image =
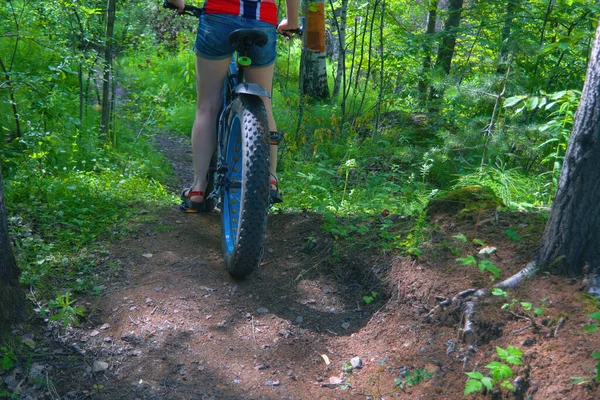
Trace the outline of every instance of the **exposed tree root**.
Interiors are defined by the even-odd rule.
[[[459,293],[455,296],[451,298],[447,298],[439,296],[435,298],[439,303],[426,315],[425,320],[429,323],[436,318],[440,312],[448,308],[462,311],[462,327],[459,333],[459,338],[462,342],[471,346],[476,346],[478,338],[474,328],[473,319],[477,303],[480,298],[489,295],[489,290],[485,289],[469,289]],[[537,269],[535,262],[530,262],[525,268],[507,279],[494,286],[497,288],[510,288],[514,287],[522,280],[535,274]]]
[[[438,303],[425,317],[426,322],[430,322],[438,318],[442,311],[461,312],[461,326],[457,339],[470,346],[477,346],[478,338],[473,321],[478,301],[482,298],[490,294],[490,289],[476,289],[472,288],[463,291],[451,298],[439,296],[435,297]],[[516,287],[521,281],[536,274],[538,267],[535,261],[532,261],[524,268],[512,276],[497,284],[493,287],[503,289]],[[588,288],[588,293],[600,299],[600,274],[588,274],[585,281]],[[540,328],[533,319],[512,313],[515,317],[526,319],[530,321],[532,330],[539,332]],[[556,336],[565,321],[561,320],[554,331],[549,334]]]
[[[598,299],[600,299],[600,275],[595,273],[588,273],[585,282],[588,288],[588,292],[591,296],[592,295]]]
[[[537,266],[534,260],[533,262],[528,263],[527,266],[517,273],[503,281],[494,286],[497,288],[513,288],[524,279],[531,276],[535,275],[537,271]]]

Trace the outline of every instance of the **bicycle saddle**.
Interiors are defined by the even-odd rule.
[[[251,29],[239,29],[230,33],[228,38],[231,45],[236,49],[243,49],[244,47],[248,47],[253,44],[259,47],[264,46],[268,41],[268,36],[265,32],[257,30]]]

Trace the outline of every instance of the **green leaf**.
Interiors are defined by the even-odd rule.
[[[468,394],[481,391],[483,387],[482,383],[478,380],[471,379],[467,381],[465,386],[464,395],[468,395]]]
[[[455,260],[461,262],[462,265],[477,265],[477,261],[474,257],[473,255],[469,255],[463,258],[458,258]]]
[[[463,234],[456,234],[458,235],[453,235],[452,237],[457,239],[464,243],[468,242],[467,241],[467,237]]]
[[[485,366],[485,368],[492,369],[496,369],[500,368],[503,364],[497,361],[494,361]]]
[[[600,312],[594,312],[596,313],[589,314],[588,317],[592,318],[593,319],[597,319],[595,320],[600,321]]]
[[[523,356],[523,352],[520,349],[509,345],[506,350],[507,350],[508,354],[512,356],[522,357]]]
[[[485,377],[481,379],[482,384],[490,391],[493,389],[493,383],[491,378],[489,377]]]
[[[591,356],[592,358],[600,360],[600,351],[594,353],[592,353]]]
[[[538,316],[544,315],[543,314],[544,312],[542,308],[540,308],[536,307],[535,309],[534,307],[534,313]]]
[[[507,237],[516,243],[520,241],[520,237],[519,236],[512,228],[509,228],[502,231]]]
[[[506,390],[513,391],[515,390],[514,385],[509,381],[503,381],[500,386],[501,388]]]
[[[522,100],[528,97],[526,96],[514,96],[506,99],[504,103],[504,108],[506,108],[514,106],[522,101],[524,101]]]
[[[516,356],[509,356],[506,358],[506,362],[515,365],[523,365],[523,363],[520,357]]]
[[[499,369],[500,372],[504,378],[509,378],[513,376],[512,369],[511,371],[510,367],[504,364],[501,364],[501,366]]]
[[[526,311],[530,311],[532,308],[532,303],[526,302],[520,302],[521,307]]]
[[[548,53],[549,52],[557,48],[560,44],[559,42],[555,42],[542,47],[540,50],[540,54]]]
[[[586,332],[596,332],[598,329],[598,324],[594,324],[590,325],[587,325],[583,327],[583,330]]]
[[[508,351],[497,346],[496,349],[498,355],[501,359],[505,359],[509,354]]]
[[[501,270],[492,262],[488,260],[482,260],[479,265],[479,269],[482,271],[487,271],[493,274],[494,277],[497,278],[500,276]]]
[[[493,288],[491,292],[493,296],[501,296],[506,297],[508,296],[508,292],[500,288]]]
[[[484,378],[484,376],[482,373],[475,371],[471,372],[468,372],[465,374],[471,378],[475,379],[480,380]]]

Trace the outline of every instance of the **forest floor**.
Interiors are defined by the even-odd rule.
[[[500,213],[497,223],[493,213],[460,219],[453,212],[434,216],[429,241],[421,246],[423,253],[417,261],[376,247],[346,246],[333,259],[334,237],[321,229],[321,216],[309,213],[271,213],[261,268],[243,281],[232,280],[222,265],[219,214],[185,215],[174,206],[152,223],[140,226],[121,240],[111,243],[103,262],[108,278],[102,297],[82,299],[89,313],[84,323],[65,332],[54,326],[21,329],[47,357],[30,365],[29,371],[14,369],[3,378],[7,387],[17,388],[24,398],[122,399],[461,399],[469,371],[487,372],[486,365],[497,360],[496,347],[516,346],[523,351],[523,366],[512,369],[523,381],[521,398],[546,399],[599,399],[600,390],[590,382],[596,364],[589,354],[600,349],[600,334],[583,332],[596,305],[586,298],[582,281],[542,274],[524,281],[506,298],[490,296],[479,301],[474,320],[478,337],[477,346],[467,346],[458,336],[461,314],[457,309],[438,314],[429,322],[425,317],[436,304],[436,296],[451,297],[466,289],[490,287],[490,278],[472,265],[464,266],[455,260],[465,248],[452,237],[460,233],[470,237],[477,225],[477,237],[498,251],[490,259],[501,268],[503,279],[522,269],[530,260],[543,228],[543,219],[532,213]],[[176,193],[190,181],[191,156],[186,138],[155,137],[166,157],[172,161],[178,178],[171,189]],[[517,307],[502,312],[501,304],[514,298],[544,308],[541,317]],[[517,242],[501,232],[509,228],[520,236]],[[427,369],[427,379],[408,379]],[[495,393],[494,398],[515,398],[511,393]],[[571,377],[581,377],[580,384],[573,384]],[[468,244],[473,255],[481,249]],[[482,395],[471,395],[467,398],[490,398]]]

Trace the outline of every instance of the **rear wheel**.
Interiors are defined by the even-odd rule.
[[[233,101],[228,117],[223,145],[227,170],[225,182],[221,192],[222,246],[225,264],[230,275],[240,278],[248,275],[258,266],[262,257],[269,201],[269,144],[267,139],[268,125],[264,104],[258,96],[241,95]]]

